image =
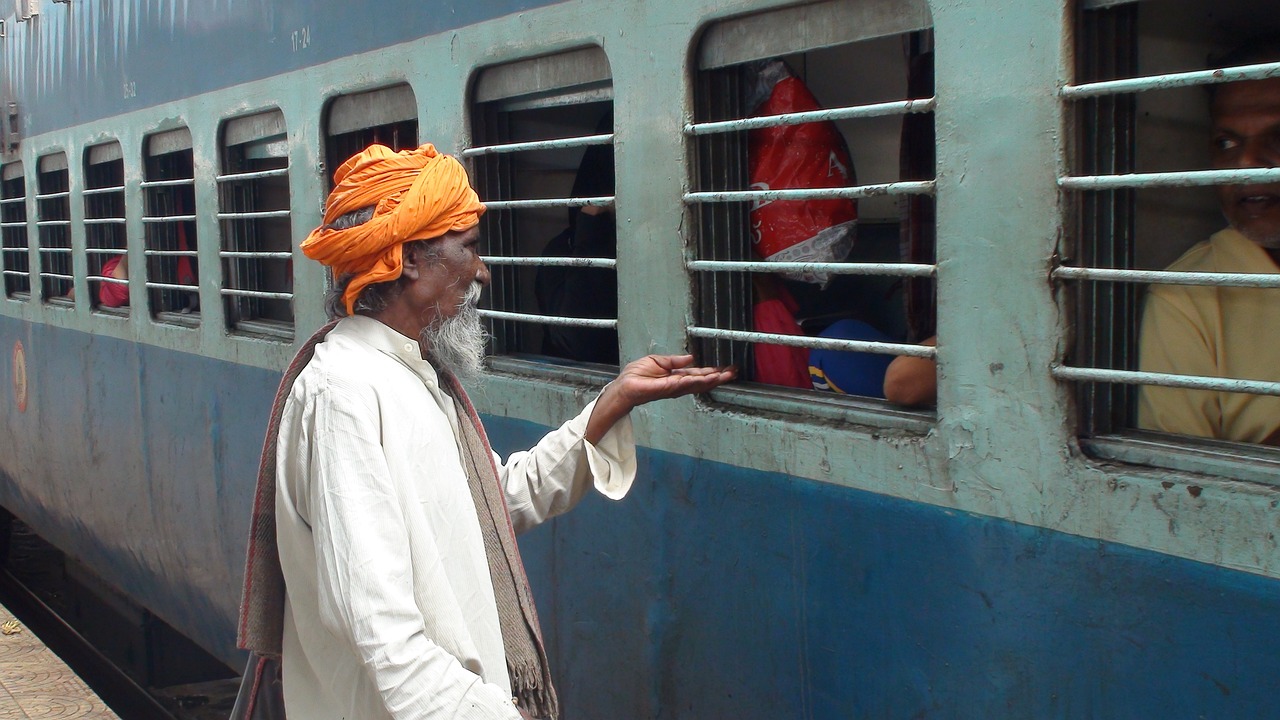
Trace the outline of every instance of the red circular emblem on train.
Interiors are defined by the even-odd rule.
[[[26,412],[28,397],[28,384],[25,359],[25,352],[21,341],[16,341],[13,352],[13,389],[18,412]]]

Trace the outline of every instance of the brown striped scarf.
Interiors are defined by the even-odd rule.
[[[531,591],[523,567],[491,448],[475,409],[455,376],[446,370],[437,369],[447,391],[455,401],[461,435],[459,441],[471,495],[477,511],[496,600],[511,685],[519,706],[539,718],[558,718],[559,710]],[[276,541],[275,496],[279,429],[286,400],[297,377],[314,356],[315,348],[336,325],[336,320],[323,327],[304,343],[284,374],[273,404],[261,457],[253,507],[238,631],[238,646],[266,659],[279,659],[282,645],[285,587]],[[259,687],[274,687],[278,693],[279,685],[248,683],[256,694]],[[255,702],[252,696],[246,700],[251,713]],[[250,664],[262,668],[255,657]]]

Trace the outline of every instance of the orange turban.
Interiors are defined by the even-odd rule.
[[[375,144],[344,162],[334,174],[335,186],[326,203],[323,226],[311,232],[300,248],[306,255],[332,268],[336,278],[349,273],[354,275],[343,296],[349,314],[353,313],[356,298],[367,285],[397,279],[402,273],[402,245],[408,241],[435,238],[448,232],[466,230],[476,225],[485,208],[472,188],[462,165],[453,157],[439,154],[432,144],[424,144],[415,150],[396,152],[381,144]],[[375,206],[374,216],[368,222],[343,230],[332,229],[327,226],[341,216],[370,206]]]

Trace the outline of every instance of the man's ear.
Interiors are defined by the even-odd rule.
[[[421,253],[417,252],[408,245],[402,246],[402,276],[407,280],[416,281],[424,270],[423,258]]]

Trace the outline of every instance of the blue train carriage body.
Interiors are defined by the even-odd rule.
[[[1135,56],[1157,69],[1223,44],[1249,24],[1280,25],[1274,7],[1244,4],[1213,16],[1208,2],[1044,4],[1040,3],[739,0],[380,2],[374,18],[365,4],[296,0],[269,3],[21,2],[4,19],[4,151],[0,183],[5,295],[0,301],[0,368],[10,390],[0,403],[0,505],[234,668],[235,626],[250,500],[266,416],[283,366],[324,315],[322,269],[293,250],[320,218],[330,170],[353,149],[373,140],[406,147],[423,140],[465,155],[487,202],[495,359],[473,395],[499,451],[519,450],[578,409],[611,374],[610,363],[554,356],[534,298],[538,260],[571,206],[602,205],[616,217],[616,251],[590,261],[616,285],[616,304],[593,325],[626,357],[691,348],[708,361],[751,359],[748,207],[780,197],[750,193],[743,126],[713,127],[749,115],[747,64],[783,56],[835,115],[858,169],[858,190],[819,191],[859,201],[859,241],[836,287],[894,340],[854,348],[916,353],[937,308],[937,411],[907,411],[879,400],[768,386],[757,381],[636,411],[641,482],[622,504],[593,499],[521,540],[566,708],[573,717],[1271,717],[1280,673],[1277,457],[1267,449],[1135,432],[1129,387],[1070,374],[1089,348],[1130,347],[1137,316],[1132,296],[1082,293],[1054,268],[1074,262],[1104,267],[1099,219],[1129,211],[1139,257],[1165,229],[1194,243],[1220,222],[1201,186],[1184,218],[1158,202],[1110,195],[1082,200],[1068,178],[1124,170],[1084,158],[1109,126],[1066,90],[1094,79],[1159,74],[1126,65]],[[586,147],[607,147],[613,181],[586,193],[573,181]],[[1169,115],[1204,117],[1194,96]],[[926,118],[926,130],[913,136],[903,118]]]

